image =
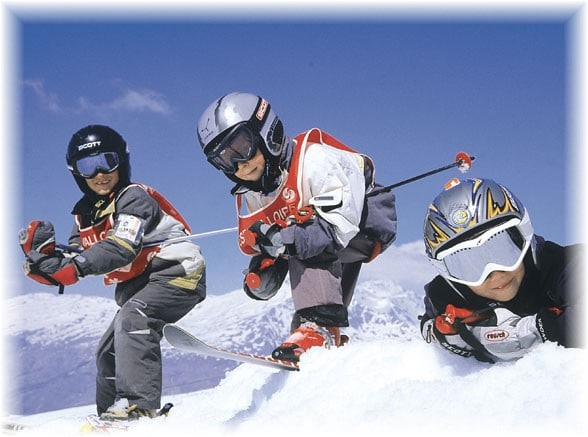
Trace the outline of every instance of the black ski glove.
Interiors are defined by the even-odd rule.
[[[563,313],[562,309],[555,307],[549,308],[541,308],[538,312],[536,318],[536,326],[539,333],[540,337],[543,342],[548,341],[556,342],[559,344],[565,344],[565,338],[559,323],[558,319]]]

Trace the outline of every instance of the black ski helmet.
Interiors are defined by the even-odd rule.
[[[266,161],[264,174],[261,181],[261,187],[255,187],[267,192],[276,188],[276,181],[280,173],[279,167],[280,157],[286,141],[283,124],[273,111],[268,101],[262,97],[251,93],[235,92],[224,95],[216,100],[205,109],[200,118],[197,127],[197,134],[199,143],[206,156],[238,125],[245,125],[254,133],[260,137],[260,149]],[[234,181],[248,185],[233,175],[225,172],[226,177]]]
[[[89,125],[74,133],[68,145],[66,156],[66,160],[68,167],[81,190],[84,194],[94,195],[94,193],[88,186],[84,178],[76,173],[75,168],[76,161],[85,157],[105,152],[113,152],[117,153],[119,161],[118,173],[119,175],[119,187],[125,186],[129,184],[131,175],[130,160],[128,148],[127,144],[121,135],[113,129],[104,125]]]

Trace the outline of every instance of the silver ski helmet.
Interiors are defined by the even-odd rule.
[[[426,255],[442,276],[449,280],[471,286],[480,285],[493,270],[513,271],[522,263],[530,247],[535,258],[535,237],[529,214],[521,201],[504,186],[490,179],[470,179],[461,181],[454,179],[446,185],[446,189],[435,198],[428,208],[424,223],[424,239]]]
[[[223,163],[219,158],[226,147],[226,141],[240,129],[248,131],[252,137],[253,146],[250,152],[254,153],[258,147],[265,157],[266,165],[265,175],[270,179],[276,178],[279,173],[278,169],[279,161],[286,140],[282,122],[276,115],[267,100],[260,96],[250,93],[234,92],[225,95],[216,100],[205,109],[200,118],[197,127],[197,134],[199,143],[209,162],[218,169],[222,171],[232,180],[239,180],[233,175],[236,170],[236,163],[252,158],[250,155],[235,156]],[[273,180],[261,181],[265,187],[273,184]]]
[[[92,196],[93,192],[87,185],[86,178],[91,177],[99,171],[107,172],[117,170],[119,175],[119,186],[125,186],[129,184],[131,175],[130,158],[127,143],[120,134],[110,127],[102,125],[89,125],[74,133],[67,147],[66,158],[67,165],[81,191]],[[80,165],[86,161],[95,166],[94,170],[87,170]]]

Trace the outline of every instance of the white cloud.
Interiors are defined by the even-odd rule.
[[[154,91],[145,89],[140,91],[129,89],[123,94],[107,105],[109,108],[117,110],[142,111],[149,111],[162,114],[166,114],[170,112],[170,107],[162,95]]]
[[[147,89],[138,90],[129,88],[123,90],[121,94],[110,101],[102,102],[95,102],[85,96],[80,96],[77,100],[77,105],[69,108],[60,104],[59,98],[56,94],[47,91],[42,80],[24,80],[23,84],[31,89],[38,99],[43,109],[53,112],[73,112],[77,113],[86,112],[101,112],[105,110],[123,112],[151,112],[164,115],[171,112],[171,108],[164,95],[153,90]]]
[[[56,94],[47,92],[44,87],[44,83],[40,80],[24,80],[24,85],[32,89],[35,94],[38,98],[42,108],[54,112],[58,112],[61,110],[59,102],[59,99]]]

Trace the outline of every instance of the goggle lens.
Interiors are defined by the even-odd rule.
[[[94,178],[99,173],[107,174],[116,170],[119,165],[119,161],[118,154],[114,152],[104,152],[79,159],[75,164],[75,172],[79,175],[87,179]]]
[[[520,265],[529,246],[525,241],[519,231],[514,227],[508,229],[504,229],[491,236],[481,244],[469,246],[461,243],[455,251],[440,255],[440,260],[448,274],[449,279],[468,285],[481,285],[490,273],[497,270],[506,271],[513,271]]]
[[[237,163],[247,161],[253,158],[256,153],[258,148],[255,134],[251,130],[244,126],[238,126],[235,130],[224,137],[219,143],[207,156],[208,161],[218,169],[222,170],[223,172],[233,174],[238,170]]]

